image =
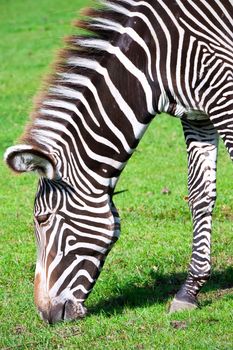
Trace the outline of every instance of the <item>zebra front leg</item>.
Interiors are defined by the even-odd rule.
[[[189,204],[192,215],[193,223],[193,242],[191,262],[189,268],[188,276],[185,282],[172,301],[169,312],[173,312],[186,309],[192,309],[197,307],[197,296],[201,288],[209,278],[211,269],[210,256],[211,233],[212,213],[216,199],[216,170],[217,158],[218,136],[216,131],[211,122],[207,121],[195,121],[182,120],[183,128],[186,142],[188,157],[188,176]]]

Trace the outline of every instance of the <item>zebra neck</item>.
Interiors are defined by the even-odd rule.
[[[142,22],[134,21],[132,29],[132,20],[128,9],[121,6],[112,8],[109,2],[109,20],[101,17],[101,12],[94,13],[94,21],[87,21],[85,26],[97,34],[100,30],[100,37],[80,37],[74,36],[69,40],[73,50],[66,49],[61,63],[52,79],[48,90],[43,96],[36,107],[34,119],[26,134],[26,143],[42,147],[56,158],[62,178],[66,179],[75,184],[79,182],[91,183],[93,188],[106,189],[114,187],[118,177],[124,166],[138,144],[150,121],[158,109],[155,103],[159,99],[154,96],[160,94],[160,90],[153,73],[150,49],[151,42],[143,42],[141,30],[141,24],[148,32],[151,27],[150,23],[143,17]],[[122,23],[118,22],[119,18],[118,13],[123,10]],[[111,17],[112,9],[115,14],[115,19]],[[126,32],[121,33],[124,27]]]
[[[91,106],[86,95],[87,90],[82,94],[73,87],[56,86],[51,89],[57,95],[44,100],[31,128],[29,138],[37,148],[42,148],[56,159],[57,167],[62,179],[66,181],[74,187],[85,188],[87,192],[91,193],[112,192],[119,176],[127,161],[132,154],[139,141],[137,137],[132,137],[132,133],[133,126],[123,119],[119,122],[117,118],[113,119],[113,113],[110,114],[99,98],[95,96],[95,104],[99,104],[98,109]],[[146,129],[147,124],[141,124],[137,131],[140,138]],[[70,98],[75,93],[79,98],[78,102]]]
[[[148,84],[148,91],[140,84],[134,89],[132,98],[132,88],[135,78],[129,88],[124,90],[124,95],[120,93],[117,78],[110,78],[110,68],[102,66],[91,58],[83,60],[73,58],[67,61],[68,67],[76,65],[78,73],[85,65],[86,69],[83,74],[66,72],[59,74],[55,84],[51,86],[46,97],[41,102],[25,139],[27,143],[31,143],[38,148],[42,148],[55,157],[62,178],[67,179],[73,184],[80,182],[90,183],[93,188],[102,189],[113,188],[121,171],[137,146],[153,115],[151,105],[148,113],[148,103],[149,97],[152,93]],[[124,66],[123,71],[130,81],[132,77]],[[91,79],[90,74],[93,69],[95,74]]]

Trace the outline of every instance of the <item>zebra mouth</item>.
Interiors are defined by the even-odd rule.
[[[78,303],[71,300],[67,300],[64,306],[64,309],[63,320],[73,320],[79,318],[83,318],[87,314],[87,310],[86,307],[84,307],[82,303],[78,302]]]
[[[60,321],[69,321],[85,317],[87,313],[87,309],[83,306],[83,304],[79,302],[75,302],[71,300],[67,300],[64,304],[60,303],[54,305],[50,305],[49,310],[39,310],[40,317],[48,324],[52,324],[56,323]]]

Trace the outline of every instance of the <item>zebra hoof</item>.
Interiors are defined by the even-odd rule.
[[[191,303],[183,300],[179,300],[175,298],[174,298],[171,304],[169,309],[169,313],[172,313],[185,310],[190,310],[194,309],[198,307],[197,303]]]

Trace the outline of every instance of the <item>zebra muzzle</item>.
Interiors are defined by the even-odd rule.
[[[46,323],[53,324],[60,321],[67,320],[67,321],[85,317],[87,313],[87,309],[83,306],[83,304],[79,302],[75,302],[71,300],[67,300],[64,304],[60,303],[53,305],[50,306],[49,310],[43,311],[39,310],[40,315],[41,317]]]
[[[83,318],[87,314],[87,310],[83,305],[82,303],[78,302],[75,303],[75,302],[71,300],[67,300],[64,307],[64,312],[63,319],[66,320],[73,320],[79,318]]]

